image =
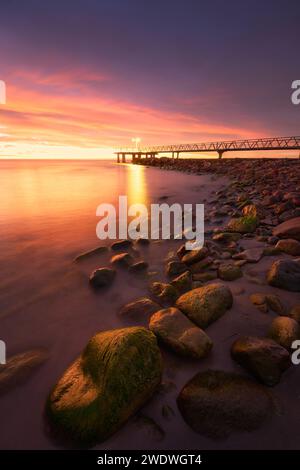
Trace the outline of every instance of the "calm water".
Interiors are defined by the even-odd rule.
[[[26,383],[0,398],[1,421],[0,448],[50,448],[59,446],[48,437],[43,417],[44,405],[49,391],[66,368],[79,354],[90,337],[98,331],[115,327],[124,326],[116,313],[123,304],[147,294],[147,281],[133,278],[127,274],[119,273],[113,286],[109,291],[97,295],[88,287],[88,276],[94,268],[109,264],[109,255],[98,256],[79,264],[73,262],[74,257],[80,253],[103,243],[96,238],[96,207],[103,202],[116,204],[119,195],[128,195],[128,204],[157,202],[161,196],[169,196],[169,202],[197,202],[200,193],[205,194],[214,190],[219,183],[211,183],[205,177],[191,176],[132,165],[119,165],[111,162],[76,161],[1,161],[0,166],[0,230],[1,240],[0,263],[0,339],[6,341],[8,356],[36,347],[48,348],[50,358]],[[157,432],[150,441],[148,432],[142,433],[130,422],[124,429],[110,440],[106,447],[165,446],[156,442]],[[164,277],[163,258],[172,255],[173,241],[163,245],[155,243],[149,248],[142,248],[140,256],[150,262],[150,267],[157,279]],[[127,431],[133,426],[130,432],[137,435],[139,441],[128,439]],[[161,403],[156,410],[149,413],[160,415]],[[156,407],[154,399],[150,406]]]
[[[47,348],[50,359],[25,382],[0,398],[0,449],[29,448],[54,448],[63,446],[49,437],[43,414],[47,394],[65,370],[80,353],[91,336],[100,330],[126,326],[118,315],[119,308],[126,303],[146,295],[148,291],[147,280],[134,278],[127,273],[118,272],[115,283],[108,291],[97,294],[89,288],[88,277],[94,268],[109,265],[110,254],[99,255],[80,263],[73,263],[74,256],[100,244],[95,232],[97,222],[96,209],[101,202],[116,203],[119,195],[128,195],[129,203],[143,203],[158,202],[160,197],[168,195],[168,203],[202,203],[226,182],[221,179],[215,180],[208,176],[188,175],[139,166],[90,161],[1,161],[0,166],[0,338],[7,343],[8,356],[37,347]],[[298,402],[297,382],[285,381],[275,389],[289,397],[284,406],[290,408],[287,421],[277,420],[275,425],[251,434],[234,435],[222,443],[206,439],[192,432],[183,421],[177,409],[176,398],[183,385],[198,371],[213,367],[229,370],[239,369],[230,359],[229,350],[235,334],[262,334],[270,319],[254,311],[248,316],[249,294],[259,288],[254,285],[249,289],[240,279],[234,285],[245,289],[245,294],[235,298],[234,307],[222,319],[209,327],[209,334],[215,343],[212,354],[202,362],[186,361],[164,351],[164,381],[171,383],[168,393],[156,395],[143,409],[143,414],[154,421],[132,419],[114,436],[98,447],[106,449],[163,448],[237,448],[276,448],[292,446],[298,438],[289,429],[297,429],[299,421],[294,410]],[[173,255],[180,242],[164,241],[141,248],[137,256],[148,261],[153,280],[165,280],[164,268],[165,260]],[[162,409],[166,404],[173,409],[175,415],[168,420],[162,416]]]

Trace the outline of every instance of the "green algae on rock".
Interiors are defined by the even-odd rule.
[[[227,225],[226,230],[230,232],[245,233],[251,233],[255,232],[256,229],[258,224],[258,219],[256,216],[252,215],[248,215],[240,217],[236,218],[233,218],[229,221]]]
[[[47,403],[47,412],[52,424],[74,441],[90,443],[103,441],[120,428],[151,396],[161,381],[162,365],[160,352],[154,334],[142,327],[131,327],[101,332],[92,337],[83,352],[65,372],[50,394]]]
[[[225,313],[227,309],[231,308],[233,301],[232,293],[228,287],[219,283],[214,283],[206,286],[195,288],[179,297],[176,303],[176,307],[184,313],[191,320],[201,328],[204,328],[219,318]]]

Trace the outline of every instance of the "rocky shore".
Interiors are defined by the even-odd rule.
[[[210,198],[205,207],[206,230],[204,248],[188,252],[180,241],[172,255],[160,260],[165,274],[161,279],[154,278],[147,250],[154,242],[146,240],[121,240],[108,247],[99,247],[79,255],[73,260],[77,264],[91,258],[97,260],[97,267],[86,281],[86,289],[90,289],[95,296],[100,296],[115,286],[116,280],[131,277],[147,287],[148,294],[123,305],[118,312],[110,312],[128,325],[95,334],[72,365],[64,372],[50,393],[46,405],[47,419],[53,429],[74,441],[92,444],[102,442],[111,436],[150,399],[160,400],[160,392],[167,385],[164,374],[165,351],[174,356],[174,361],[184,360],[209,365],[190,378],[177,393],[177,409],[186,425],[195,432],[211,439],[225,438],[233,433],[252,432],[261,428],[269,421],[278,419],[276,396],[272,393],[282,381],[291,381],[298,373],[298,367],[292,363],[293,342],[300,339],[300,160],[182,160],[171,162],[165,158],[152,162],[160,168],[184,171],[198,174],[211,173],[214,177],[229,175],[229,183]],[[235,373],[225,368],[214,357],[216,329],[224,330],[231,321],[235,322],[236,305],[241,297],[244,302],[241,320],[237,321],[238,328],[222,352],[234,366]],[[252,334],[254,329],[247,319],[254,308],[263,319],[259,335]],[[163,405],[163,415],[171,416],[176,412],[168,405]],[[0,389],[5,389],[6,376],[0,374]],[[13,367],[19,375],[23,367],[14,360]],[[234,312],[230,321],[225,320]]]

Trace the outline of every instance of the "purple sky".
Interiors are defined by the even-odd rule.
[[[25,156],[34,149],[37,155],[44,156],[73,149],[89,154],[100,147],[109,148],[121,145],[130,145],[131,137],[139,135],[144,143],[168,143],[279,135],[299,135],[300,107],[291,103],[291,82],[300,78],[299,42],[300,2],[275,0],[252,1],[148,0],[54,0],[50,1],[30,0],[2,0],[0,10],[0,78],[7,83],[7,105],[0,108],[0,123],[3,129],[1,154]]]

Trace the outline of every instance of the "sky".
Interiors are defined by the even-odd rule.
[[[7,103],[0,106],[0,158],[96,158],[110,156],[115,148],[132,145],[131,138],[140,137],[142,144],[190,143],[194,142],[277,136],[299,135],[300,107],[291,103],[291,83],[300,77],[299,42],[300,0],[238,0],[58,0],[0,0],[0,80],[5,80],[7,91]]]

